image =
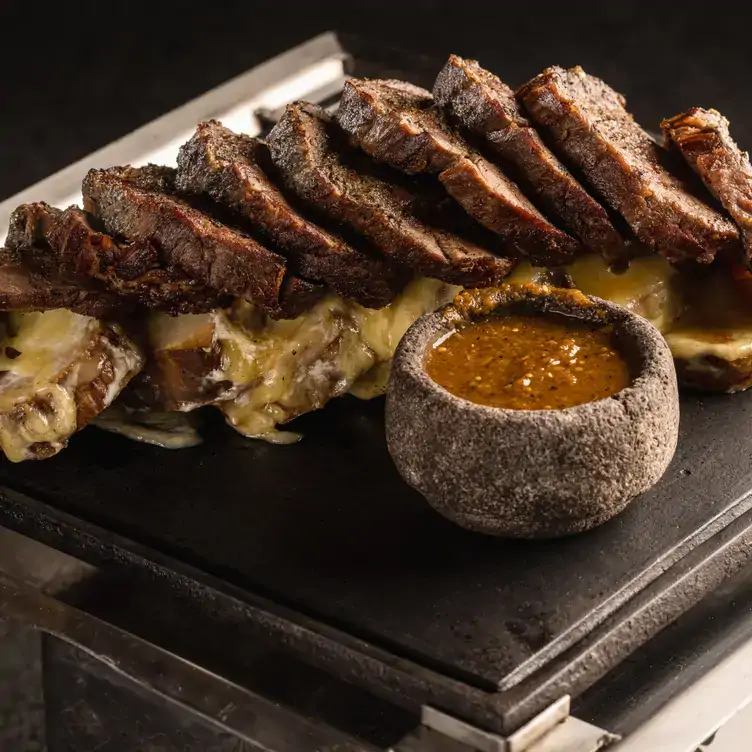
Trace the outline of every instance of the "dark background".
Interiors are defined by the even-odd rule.
[[[255,2],[167,3],[156,0],[113,1],[87,0],[46,8],[46,3],[3,0],[0,9],[2,90],[0,129],[1,150],[0,197],[13,193],[270,56],[327,29],[363,34],[383,42],[384,47],[402,47],[444,58],[451,52],[476,58],[515,86],[550,64],[579,65],[604,78],[628,97],[633,112],[645,125],[655,127],[660,118],[694,105],[715,106],[731,119],[738,142],[752,148],[752,105],[748,78],[752,72],[752,42],[740,3],[652,2],[487,2],[410,0],[371,2]]]

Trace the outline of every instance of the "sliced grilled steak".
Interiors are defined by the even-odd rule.
[[[77,279],[95,279],[121,298],[124,305],[164,310],[173,314],[184,313],[197,313],[230,304],[230,297],[220,294],[176,268],[165,268],[161,265],[157,249],[149,240],[119,241],[97,229],[95,218],[73,205],[60,214],[51,224],[46,233],[47,240],[58,258],[63,272]]]
[[[739,237],[735,227],[718,212],[691,192],[688,186],[665,168],[667,153],[635,121],[625,108],[624,98],[600,80],[587,74],[579,67],[567,70],[553,66],[526,84],[517,92],[534,120],[549,131],[562,158],[580,171],[599,196],[623,216],[639,239],[673,261],[696,260],[702,263],[710,263],[717,253],[739,248]]]
[[[283,319],[291,319],[296,318],[302,314],[325,296],[327,289],[326,285],[301,278],[295,275],[289,274],[284,279],[280,292],[280,302],[276,311],[271,312],[272,318]]]
[[[566,229],[591,249],[600,253],[610,262],[624,258],[630,253],[603,206],[587,192],[544,143],[522,110],[512,89],[476,62],[452,55],[436,79],[433,90],[434,99],[448,117],[484,140],[490,150],[502,160],[502,166],[509,169],[520,186],[533,196],[544,210],[560,221]]]
[[[344,240],[323,229],[300,214],[289,202],[273,181],[273,167],[267,146],[258,139],[234,133],[215,120],[200,123],[195,134],[179,151],[177,185],[181,192],[207,195],[249,222],[262,239],[293,262],[295,269],[308,279],[324,281],[337,293],[369,307],[379,308],[389,303],[404,285],[405,279],[384,261],[354,248]]]
[[[450,195],[476,220],[499,235],[518,252],[543,265],[565,263],[584,250],[580,242],[549,222],[502,171],[479,154],[448,126],[427,90],[400,81],[388,80],[351,79],[346,82],[336,120],[353,142],[374,158],[410,174],[421,173],[436,173]]]
[[[284,260],[243,233],[219,222],[175,195],[175,170],[151,165],[143,168],[118,167],[102,170],[90,170],[83,182],[84,207],[101,220],[108,233],[138,241],[152,241],[158,248],[166,265],[180,267],[196,279],[214,289],[247,299],[267,311],[276,311],[285,270]]]
[[[100,289],[88,290],[63,278],[53,271],[36,269],[29,264],[25,255],[9,248],[0,248],[0,311],[9,312],[26,312],[50,310],[64,308],[80,314],[92,316],[99,318],[114,310],[118,301],[109,296]]]
[[[7,248],[15,250],[22,250],[39,249],[40,245],[46,247],[46,234],[50,226],[62,213],[60,209],[55,208],[44,202],[36,202],[21,205],[11,214],[5,244]]]
[[[732,217],[739,229],[747,258],[752,258],[752,167],[748,153],[742,151],[730,135],[728,120],[715,110],[692,108],[686,112],[663,121],[662,126],[668,145],[673,144],[678,148],[688,163]]]
[[[514,262],[495,255],[467,240],[423,221],[415,210],[415,194],[366,172],[361,165],[357,171],[347,163],[348,151],[346,145],[338,141],[330,120],[321,108],[307,103],[296,103],[287,107],[283,116],[269,135],[268,142],[274,164],[286,186],[302,200],[314,206],[334,220],[347,225],[366,236],[381,252],[417,273],[464,285],[486,286],[497,283],[510,272]]]
[[[5,249],[0,249],[0,310],[19,312],[41,311],[65,308],[77,313],[99,317],[115,310],[118,305],[117,297],[104,289],[102,285],[92,280],[79,280],[63,271],[46,238],[47,231],[62,214],[60,210],[42,202],[20,205],[11,215]]]

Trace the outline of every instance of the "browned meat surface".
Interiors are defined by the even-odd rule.
[[[62,270],[55,254],[47,241],[46,232],[63,213],[43,202],[20,205],[11,215],[5,249],[0,249],[0,310],[18,312],[38,311],[66,308],[77,313],[99,317],[115,309],[118,304],[118,299],[93,280],[80,280]]]
[[[51,310],[61,308],[65,308],[77,313],[99,317],[114,309],[117,302],[98,289],[88,290],[48,270],[34,269],[18,252],[3,247],[0,251],[0,310],[7,312],[25,312]]]
[[[228,304],[231,299],[205,286],[177,268],[166,268],[161,265],[157,248],[149,241],[119,241],[95,228],[96,220],[78,207],[72,206],[60,214],[51,224],[45,235],[64,273],[76,279],[95,279],[121,298],[124,307],[142,307],[167,311],[171,313],[197,313]]]
[[[417,273],[459,284],[481,286],[493,285],[505,277],[513,267],[513,261],[495,255],[460,236],[424,221],[417,210],[415,193],[366,172],[361,165],[357,171],[346,162],[347,147],[338,141],[329,119],[320,107],[303,103],[297,103],[287,107],[284,115],[269,135],[268,142],[274,164],[288,189],[335,221],[340,222],[363,234],[385,255]]]
[[[166,265],[179,267],[199,281],[216,290],[247,299],[266,311],[276,311],[285,270],[285,260],[245,234],[216,220],[175,195],[175,171],[169,168],[151,165],[143,168],[117,167],[104,170],[91,170],[83,181],[84,208],[99,218],[108,233],[138,241],[153,241]]]
[[[603,206],[591,196],[543,142],[540,136],[525,115],[511,88],[476,62],[452,55],[436,79],[433,90],[434,99],[451,121],[483,139],[490,151],[500,159],[501,165],[538,204],[584,244],[610,261],[622,259],[630,253]]]
[[[621,214],[641,241],[674,261],[694,260],[709,264],[718,253],[738,248],[739,238],[734,225],[692,192],[685,183],[666,169],[667,152],[650,137],[626,110],[624,98],[599,79],[587,74],[579,67],[567,70],[553,66],[523,86],[518,92],[532,118],[550,133],[560,157],[579,170],[601,199]]]
[[[248,222],[261,239],[292,261],[295,269],[309,279],[325,282],[338,294],[372,308],[379,308],[389,303],[404,285],[405,275],[397,272],[384,260],[354,248],[344,240],[313,223],[294,208],[274,182],[273,167],[267,146],[258,139],[234,133],[215,120],[199,124],[195,134],[179,151],[177,185],[181,192],[207,195]]]
[[[662,126],[668,145],[675,145],[695,172],[700,176],[706,186],[729,213],[739,229],[747,257],[752,259],[752,167],[748,153],[742,151],[730,135],[728,120],[715,110],[692,108],[686,112],[663,121]]]
[[[280,302],[277,310],[270,313],[273,318],[284,319],[293,319],[299,316],[325,296],[327,289],[325,285],[302,278],[288,273],[283,282],[280,292]]]
[[[436,173],[449,194],[475,219],[487,228],[501,236],[513,251],[543,265],[566,263],[584,250],[580,242],[549,222],[502,171],[478,153],[448,126],[428,91],[400,81],[387,80],[352,79],[346,82],[336,120],[353,142],[375,159],[408,173]]]
[[[62,214],[61,210],[53,207],[43,201],[21,205],[11,214],[5,244],[8,248],[16,250],[31,249],[40,245],[44,246],[47,232],[52,223]]]

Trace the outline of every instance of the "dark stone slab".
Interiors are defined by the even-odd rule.
[[[745,511],[752,482],[752,394],[684,400],[678,452],[662,481],[615,519],[594,531],[562,540],[538,542],[496,540],[462,530],[439,516],[399,479],[385,448],[381,403],[364,404],[347,398],[299,422],[307,437],[298,445],[282,447],[247,441],[218,425],[203,447],[171,453],[91,429],[78,436],[67,451],[43,463],[0,466],[0,483],[198,566],[233,583],[304,611],[482,688],[509,687],[592,630],[600,621],[710,534],[709,523],[726,508]]]

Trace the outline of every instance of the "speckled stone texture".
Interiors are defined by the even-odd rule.
[[[602,523],[619,513],[634,497],[651,487],[662,476],[674,453],[678,436],[679,406],[676,376],[670,351],[659,332],[645,320],[616,305],[568,291],[530,285],[511,286],[460,294],[454,304],[419,319],[404,336],[394,359],[387,398],[386,427],[389,450],[402,477],[425,496],[439,512],[465,528],[493,535],[513,537],[554,537],[583,531]],[[632,367],[635,378],[630,386],[610,398],[562,410],[540,411],[515,411],[477,405],[452,395],[427,377],[423,366],[426,349],[444,334],[463,323],[505,307],[520,312],[550,311],[613,324],[617,345]]]

